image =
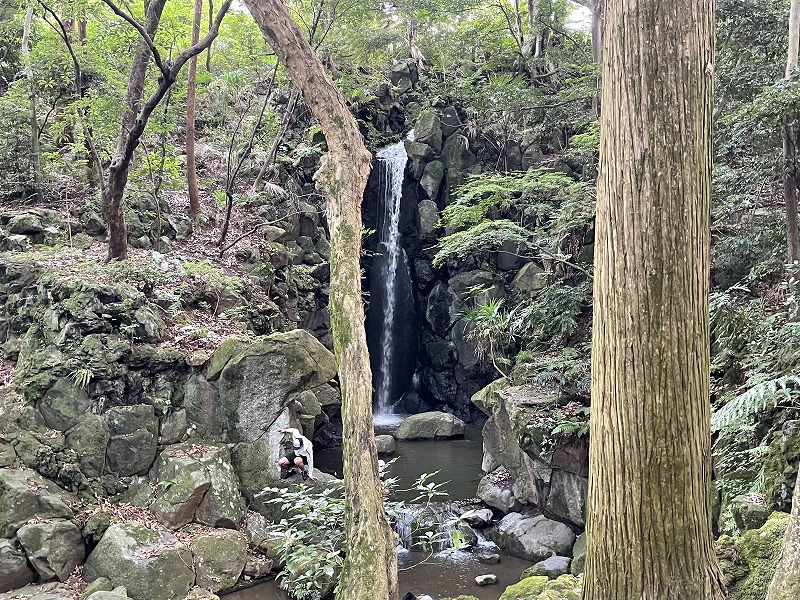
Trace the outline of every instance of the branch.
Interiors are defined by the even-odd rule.
[[[240,235],[220,250],[219,257],[222,257],[224,253],[243,239],[255,233],[263,227],[274,225],[286,219],[290,216],[303,214],[300,210],[296,212],[289,213],[282,217],[273,221],[262,222],[254,227],[250,230]]]
[[[135,28],[150,50],[153,56],[154,61],[159,69],[165,77],[169,75],[170,70],[165,65],[158,50],[150,36],[144,28],[138,21],[116,6],[112,0],[102,0],[112,11]]]

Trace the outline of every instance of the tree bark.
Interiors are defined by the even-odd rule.
[[[29,54],[29,41],[33,11],[32,6],[28,6],[24,22],[21,52],[25,68],[25,72],[28,82],[28,90],[30,115],[30,161],[34,177],[34,197],[37,202],[42,200],[42,177],[41,154],[38,120],[36,106],[36,87]]]
[[[327,216],[331,234],[330,312],[342,393],[342,408],[344,455],[346,555],[336,597],[349,600],[397,600],[398,594],[395,540],[383,507],[372,421],[372,380],[365,333],[360,271],[361,229],[361,204],[366,183],[371,167],[371,155],[366,149],[356,123],[341,94],[329,79],[321,63],[280,0],[244,0],[246,5],[322,127],[329,149],[315,178],[327,197]]]
[[[608,0],[605,9],[603,105],[601,128],[601,171],[598,183],[592,355],[592,402],[586,572],[583,600],[722,600],[726,593],[714,552],[711,525],[711,493],[709,374],[709,228],[714,0]]]
[[[787,261],[792,263],[800,258],[800,234],[798,230],[798,203],[797,194],[798,180],[797,157],[797,136],[792,119],[787,118],[784,122],[783,149],[784,167],[784,188],[787,222]],[[790,8],[787,59],[785,76],[788,80],[794,78],[798,63],[798,53],[800,49],[800,0],[791,0]]]
[[[116,141],[114,156],[109,166],[102,205],[108,231],[108,259],[127,259],[127,229],[124,216],[123,194],[128,178],[128,169],[131,158],[125,156],[131,133],[135,125],[144,89],[144,84],[151,51],[145,40],[140,39],[133,61],[128,81],[124,103],[126,108],[122,118],[121,129]],[[152,38],[158,26],[166,0],[150,0],[146,10],[144,30]]]
[[[190,59],[188,67],[187,96],[186,154],[187,158],[187,188],[189,199],[189,216],[193,224],[201,211],[195,159],[195,146],[196,96],[196,84],[197,56]],[[195,0],[191,40],[192,45],[197,44],[199,39],[203,0]]]
[[[126,105],[132,110],[124,116],[114,156],[109,166],[108,177],[103,196],[103,210],[108,228],[108,260],[119,260],[127,258],[127,233],[124,217],[123,196],[128,177],[128,168],[151,115],[176,80],[179,72],[186,62],[206,49],[217,35],[221,21],[231,4],[232,0],[226,0],[220,8],[209,32],[202,40],[183,51],[169,64],[164,62],[152,38],[157,26],[166,0],[150,0],[146,13],[146,23],[144,27],[118,8],[111,0],[103,0],[115,13],[137,29],[141,37],[141,44],[135,57],[126,95]],[[139,108],[143,92],[144,79],[151,54],[160,74],[156,88],[144,104]],[[139,59],[146,54],[146,59]]]
[[[767,592],[766,600],[795,600],[800,597],[800,472],[794,489],[792,511],[788,527],[784,537],[780,558],[774,575]]]

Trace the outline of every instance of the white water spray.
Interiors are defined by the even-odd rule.
[[[380,241],[385,249],[387,261],[387,273],[384,282],[384,289],[386,301],[381,334],[380,380],[377,397],[377,414],[390,414],[393,401],[391,397],[392,385],[393,338],[395,326],[396,286],[397,270],[400,265],[401,253],[399,225],[403,178],[407,157],[404,143],[400,142],[379,151],[376,156],[381,163],[380,184],[384,200]]]

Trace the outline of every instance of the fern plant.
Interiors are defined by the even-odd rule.
[[[711,421],[711,430],[716,432],[737,427],[752,417],[778,407],[781,401],[793,406],[797,406],[798,389],[800,385],[800,376],[788,375],[762,381],[750,387],[742,393],[735,396],[712,414]]]

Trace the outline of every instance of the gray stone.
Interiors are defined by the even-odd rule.
[[[425,357],[436,371],[443,371],[452,368],[458,361],[458,353],[455,344],[451,341],[445,339],[425,344],[424,349]]]
[[[488,530],[488,537],[494,541],[510,554],[535,562],[543,561],[553,555],[566,556],[571,555],[576,536],[567,525],[548,519],[542,515],[531,517],[516,513],[511,513],[504,517],[495,528]]]
[[[0,442],[0,467],[6,467],[11,466],[16,458],[16,453],[12,444]]]
[[[573,558],[570,567],[570,573],[577,576],[583,573],[584,571],[586,552],[586,533],[584,532],[578,536],[574,545],[572,554]]]
[[[36,576],[34,572],[29,566],[25,554],[15,546],[12,540],[0,539],[0,593],[20,588],[34,581]]]
[[[538,143],[533,143],[524,150],[522,154],[522,168],[525,172],[533,168],[538,167],[543,157],[543,154]]]
[[[31,519],[72,518],[74,513],[64,501],[70,496],[54,484],[33,471],[25,469],[5,469],[0,469],[0,538],[10,538],[14,536],[19,528]]]
[[[191,454],[193,446],[171,447],[160,454],[151,471],[151,479],[161,491],[157,493],[154,501],[150,506],[150,510],[162,524],[171,529],[177,529],[193,521],[197,509],[211,485],[210,477],[207,469]]]
[[[496,574],[486,574],[484,575],[480,575],[475,577],[475,583],[480,587],[496,584],[498,581]]]
[[[225,530],[219,530],[211,533],[197,536],[192,540],[191,549],[194,556],[194,568],[197,576],[196,585],[214,592],[231,587],[238,581],[247,561],[247,541],[239,531]]]
[[[246,503],[239,489],[239,481],[231,462],[230,450],[226,447],[220,447],[213,450],[206,450],[200,458],[201,463],[205,466],[208,471],[211,483],[210,489],[206,494],[196,512],[196,520],[200,523],[214,527],[237,529],[244,518],[246,511]]]
[[[521,504],[514,494],[512,480],[505,481],[496,479],[497,472],[484,476],[479,483],[476,496],[480,499],[487,505],[505,514],[510,513],[521,508]],[[508,472],[501,468],[504,474]]]
[[[748,530],[759,529],[766,523],[772,511],[771,507],[767,506],[763,496],[756,494],[744,494],[735,497],[730,504],[730,509],[735,523],[739,533],[743,533]]]
[[[394,436],[399,440],[431,439],[457,437],[464,435],[464,422],[454,415],[442,412],[428,412],[409,416],[401,423]]]
[[[8,231],[12,234],[33,235],[44,232],[45,227],[39,216],[33,213],[22,213],[13,216],[8,223]]]
[[[496,254],[496,265],[499,270],[508,271],[518,270],[524,261],[524,251],[519,242],[509,240],[505,240],[500,245]]]
[[[64,584],[56,582],[50,583],[39,583],[27,586],[4,594],[0,594],[0,600],[75,600],[74,591]]]
[[[417,224],[420,235],[425,236],[431,235],[435,232],[439,218],[438,208],[435,202],[431,200],[421,200],[417,207]]]
[[[183,408],[170,413],[161,421],[160,430],[159,443],[163,445],[175,444],[181,441],[183,437],[187,433],[188,423],[187,411]]]
[[[49,389],[37,404],[37,408],[42,415],[48,427],[61,431],[65,431],[76,425],[91,405],[86,391],[76,385],[71,379],[61,378]]]
[[[452,322],[451,307],[455,298],[455,296],[446,284],[440,282],[436,284],[428,296],[425,316],[433,331],[441,337],[446,337]]]
[[[442,150],[442,136],[441,123],[438,115],[434,110],[426,109],[420,113],[415,123],[414,130],[415,141],[429,145],[437,153]]]
[[[444,164],[437,159],[426,164],[419,182],[420,186],[429,199],[437,203],[440,194],[441,186],[444,176]]]
[[[377,451],[380,454],[392,454],[395,452],[396,448],[395,438],[391,435],[376,435],[375,439]]]
[[[524,579],[528,577],[539,576],[545,576],[551,579],[555,579],[562,575],[569,573],[570,564],[572,559],[568,557],[555,555],[538,562],[524,571],[520,579]]]
[[[249,556],[242,572],[242,575],[247,578],[256,579],[262,579],[269,575],[272,569],[273,563],[271,559]]]
[[[184,241],[192,234],[193,226],[191,219],[182,215],[174,214],[169,214],[166,220],[175,232],[175,239],[178,241]]]
[[[522,299],[531,299],[536,297],[549,283],[550,274],[543,271],[541,267],[533,262],[528,262],[521,268],[515,276],[510,286],[512,296]]]
[[[193,559],[192,553],[169,532],[154,530],[135,522],[111,525],[86,561],[83,573],[84,579],[90,582],[99,577],[106,577],[116,586],[124,586],[133,600],[173,600],[183,597],[196,581],[192,567]]]
[[[308,390],[305,390],[294,397],[294,399],[299,405],[299,413],[312,416],[318,416],[321,412],[321,405],[313,391]]]
[[[413,83],[410,66],[405,62],[401,62],[391,66],[390,77],[391,82],[397,89],[397,94],[402,94],[410,91],[413,87]]]
[[[325,407],[337,405],[341,405],[341,395],[338,389],[328,384],[322,384],[313,390],[316,397],[321,406]]]
[[[504,297],[500,279],[491,272],[482,270],[473,270],[455,275],[448,280],[448,285],[461,302],[467,303],[471,301],[478,305],[483,305],[488,303],[493,300],[497,300]]]
[[[441,127],[444,138],[448,138],[461,129],[463,125],[454,106],[448,106],[444,108],[440,114]]]
[[[87,585],[82,595],[81,596],[82,600],[86,600],[96,592],[111,592],[114,588],[110,580],[104,577],[99,577]]]
[[[460,519],[472,527],[481,528],[489,526],[492,522],[493,518],[493,512],[489,509],[472,509],[461,514]]]
[[[441,152],[441,159],[445,167],[449,170],[454,170],[464,172],[477,165],[477,159],[470,149],[469,144],[469,140],[463,134],[455,134],[447,138]]]
[[[554,470],[550,479],[550,490],[546,504],[542,510],[543,514],[549,518],[573,524],[581,528],[585,527],[585,516],[588,487],[588,479],[579,475],[559,470]]]
[[[56,579],[62,582],[69,578],[76,566],[83,563],[85,556],[85,550],[84,541],[80,531],[72,522],[59,520],[23,525],[16,533],[29,560],[38,573],[41,580],[45,581]]]
[[[78,452],[78,459],[81,471],[88,477],[98,477],[102,475],[102,471],[106,458],[106,451],[110,436],[106,421],[103,416],[89,413],[84,416],[81,421],[66,434],[66,446]]]
[[[189,424],[187,431],[193,436],[205,439],[218,437],[222,435],[224,430],[224,423],[215,418],[219,403],[219,394],[217,386],[211,383],[202,375],[192,375],[184,387],[184,397],[183,404]],[[215,353],[211,360],[214,360]]]
[[[111,435],[107,450],[107,468],[121,476],[127,476],[147,473],[154,460],[157,452],[158,422],[153,406],[147,405],[134,405],[136,406],[113,407],[106,413],[109,430]]]
[[[426,165],[434,158],[435,154],[434,150],[427,144],[416,141],[405,141],[405,147],[408,157],[407,161],[408,167],[412,177],[416,180],[419,181],[423,174]]]

